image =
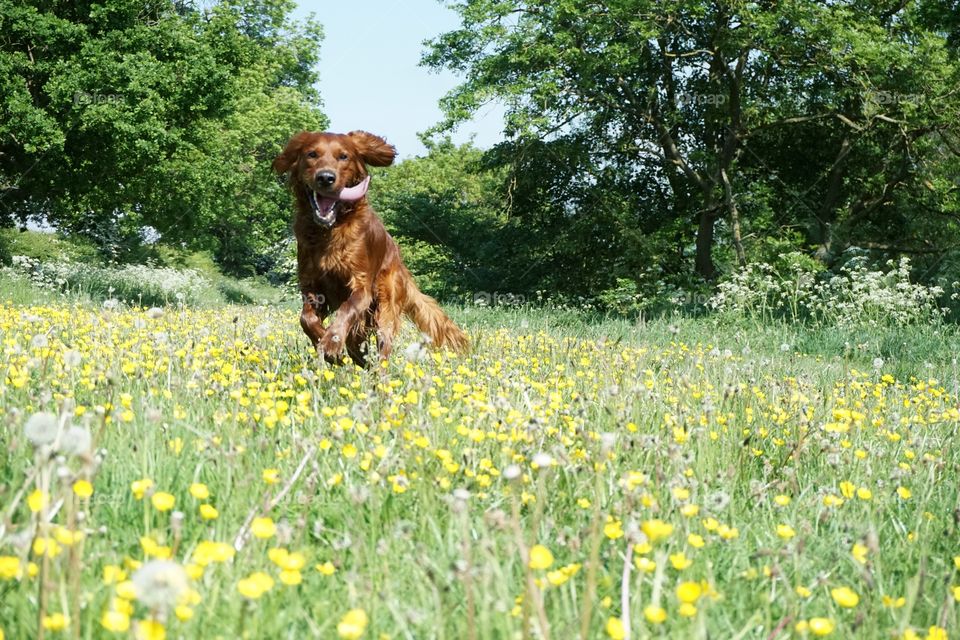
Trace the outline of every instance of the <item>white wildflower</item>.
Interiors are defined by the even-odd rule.
[[[63,354],[63,361],[66,368],[75,368],[81,364],[83,357],[79,351],[72,349],[68,349]]]
[[[144,564],[133,574],[132,579],[137,599],[149,609],[154,610],[169,610],[176,606],[189,588],[187,575],[183,567],[178,563],[167,560],[153,560]]]
[[[61,438],[60,448],[65,454],[72,455],[81,455],[89,452],[91,448],[92,442],[91,434],[87,428],[79,426],[72,426],[64,432]]]
[[[413,342],[404,349],[403,354],[405,359],[410,362],[417,362],[423,360],[427,355],[427,351],[423,344],[419,342]]]
[[[539,468],[544,468],[552,466],[554,461],[552,456],[548,453],[543,452],[539,452],[533,456],[532,463]]]
[[[49,412],[39,412],[32,415],[27,421],[24,426],[24,436],[35,446],[40,446],[52,443],[56,438],[59,428],[57,415]]]
[[[506,467],[502,472],[503,477],[508,480],[514,480],[520,477],[522,473],[521,468],[515,464],[511,464]]]

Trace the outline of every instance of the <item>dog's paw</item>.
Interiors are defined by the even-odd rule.
[[[335,360],[339,359],[344,347],[344,341],[340,332],[328,330],[320,341],[318,350],[323,354],[325,358]]]

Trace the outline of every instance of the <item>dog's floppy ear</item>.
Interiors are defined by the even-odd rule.
[[[358,130],[350,132],[347,134],[356,146],[362,159],[367,165],[380,167],[387,166],[392,164],[397,154],[395,147],[389,144],[382,138],[367,132]]]
[[[272,164],[273,170],[279,174],[285,173],[291,169],[298,160],[303,146],[313,134],[309,131],[301,131],[291,137],[281,154],[276,157]]]

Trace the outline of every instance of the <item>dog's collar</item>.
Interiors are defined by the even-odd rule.
[[[319,195],[311,189],[307,189],[307,199],[311,206],[314,220],[318,225],[331,229],[337,221],[338,206],[339,202],[355,202],[361,199],[366,195],[370,181],[369,175],[355,186],[342,189],[337,196],[331,197]]]

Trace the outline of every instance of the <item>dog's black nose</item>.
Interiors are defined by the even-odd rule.
[[[316,177],[316,181],[319,186],[323,186],[327,187],[332,186],[336,179],[336,175],[332,171],[325,170],[317,172]]]

